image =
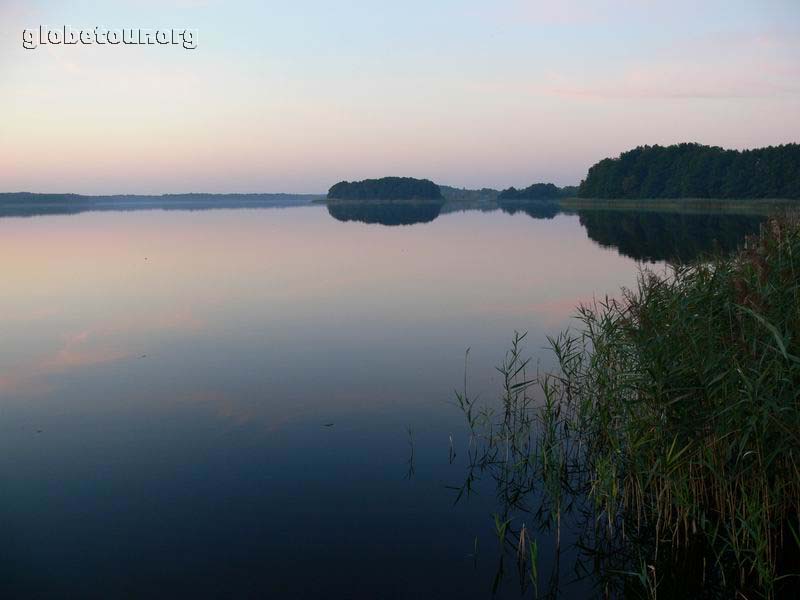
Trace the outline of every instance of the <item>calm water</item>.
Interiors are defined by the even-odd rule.
[[[758,226],[759,218],[593,211],[570,215],[508,207],[489,212],[375,210],[368,214],[315,206],[240,210],[104,212],[0,219],[0,480],[0,594],[4,597],[184,596],[382,598],[489,598],[499,558],[492,517],[496,504],[489,481],[477,495],[454,505],[455,493],[446,487],[463,482],[466,436],[462,416],[450,401],[463,380],[465,349],[470,346],[469,386],[488,400],[498,392],[494,366],[500,362],[515,330],[529,330],[528,351],[545,369],[552,365],[544,337],[567,326],[576,304],[634,284],[640,262],[692,257],[717,245],[729,247]],[[569,566],[562,566],[565,598],[590,595],[592,581],[573,583]],[[497,596],[520,597],[515,572],[502,581]],[[551,572],[553,559],[544,540],[539,571]],[[452,465],[447,458],[450,434],[458,454]]]

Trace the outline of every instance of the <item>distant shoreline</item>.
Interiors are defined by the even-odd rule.
[[[291,199],[306,199],[311,200],[324,197],[324,194],[258,193],[189,193],[167,194],[111,194],[89,195],[70,193],[7,192],[0,192],[0,205],[21,204],[57,204],[89,202],[94,203],[162,203],[166,202],[177,203],[184,202],[225,201],[264,202]]]
[[[433,203],[443,204],[444,209],[449,206],[462,206],[466,209],[472,207],[485,209],[497,205],[499,199],[485,194],[486,190],[460,190],[463,194],[474,193],[479,200],[463,201],[446,193],[443,199],[413,198],[393,199],[383,198],[369,199],[326,198],[325,194],[288,194],[284,193],[242,194],[206,194],[202,193],[149,195],[102,195],[94,196],[71,194],[0,193],[0,216],[33,216],[39,214],[70,214],[95,211],[224,209],[269,207],[280,208],[334,204],[358,204],[381,205],[394,204],[421,205]],[[799,200],[776,198],[725,199],[702,198],[617,199],[566,197],[568,198],[517,200],[515,204],[539,205],[546,203],[557,205],[565,211],[594,209],[681,212],[726,212],[742,214],[769,214],[782,209],[797,209],[800,205]]]
[[[54,214],[75,214],[85,212],[154,210],[193,210],[263,208],[283,208],[309,206],[322,195],[278,194],[175,194],[147,196],[141,195],[91,196],[66,194],[0,193],[0,217],[21,217]]]

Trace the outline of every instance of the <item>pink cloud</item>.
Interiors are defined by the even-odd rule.
[[[172,329],[177,330],[196,330],[203,326],[187,312],[179,310],[173,313],[167,313],[146,318],[130,318],[124,321],[103,324],[65,336],[60,346],[53,352],[26,366],[4,374],[0,373],[0,393],[11,394],[37,394],[50,392],[52,388],[46,381],[49,377],[67,372],[129,359],[137,354],[127,347],[125,339],[130,332],[140,331]]]

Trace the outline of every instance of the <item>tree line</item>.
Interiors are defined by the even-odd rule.
[[[578,195],[585,198],[629,199],[670,198],[717,198],[721,199],[748,198],[800,198],[800,144],[789,144],[758,149],[739,151],[691,143],[667,146],[641,146],[623,153],[617,158],[603,160],[591,167],[585,180],[581,182]]]
[[[514,201],[556,199],[566,197],[575,196],[577,192],[577,188],[573,186],[568,186],[561,188],[551,183],[536,183],[524,189],[520,190],[513,187],[507,189],[501,192],[498,197],[498,201]]]

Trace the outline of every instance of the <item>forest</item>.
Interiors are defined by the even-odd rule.
[[[577,192],[577,188],[573,186],[568,186],[561,188],[551,183],[536,183],[524,189],[520,190],[513,187],[507,189],[501,192],[498,197],[498,201],[508,201],[539,200],[546,199],[550,200],[567,197],[575,196]]]
[[[778,199],[800,199],[800,144],[791,144],[741,151],[690,143],[667,146],[641,146],[623,153],[616,159],[607,158],[591,167],[585,180],[580,184],[578,196],[584,198],[625,199],[700,198],[737,199],[773,198]]]

